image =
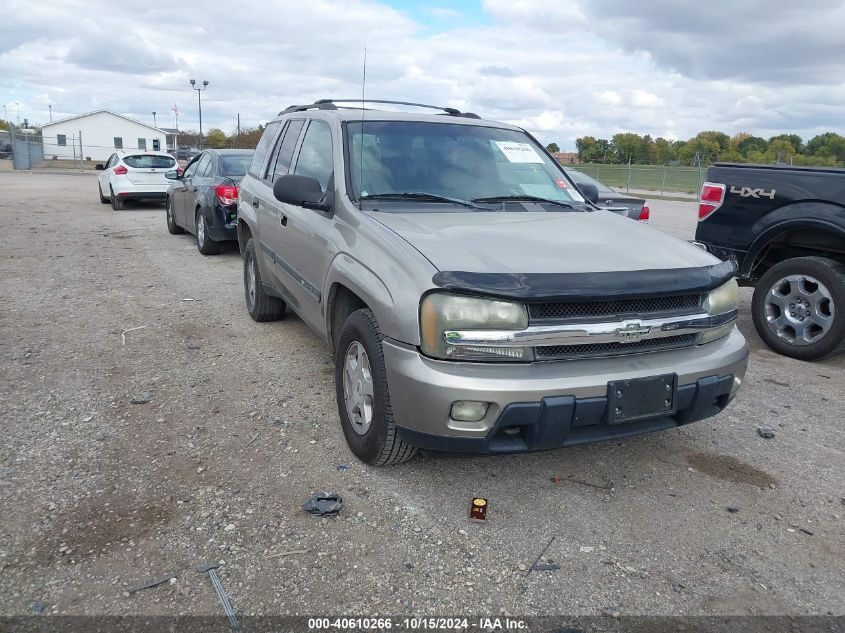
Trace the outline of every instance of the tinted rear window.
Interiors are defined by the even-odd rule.
[[[220,172],[222,176],[236,178],[240,178],[244,176],[252,160],[252,154],[242,154],[238,155],[221,155],[219,161]]]
[[[176,161],[172,157],[156,155],[135,155],[123,157],[122,161],[129,167],[146,169],[153,168],[171,168],[176,165]]]

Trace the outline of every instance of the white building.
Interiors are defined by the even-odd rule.
[[[93,112],[70,117],[42,126],[44,159],[49,161],[55,157],[59,159],[78,159],[80,155],[93,161],[105,161],[116,149],[131,150],[166,150],[166,136],[164,131],[108,110],[103,109]]]

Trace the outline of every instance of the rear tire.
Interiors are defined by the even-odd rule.
[[[802,360],[814,360],[822,358],[835,351],[845,338],[845,265],[831,259],[819,257],[797,257],[778,263],[767,271],[756,284],[752,301],[752,318],[758,334],[771,349],[780,354]]]
[[[123,200],[119,198],[115,195],[113,190],[110,187],[110,200],[113,210],[122,210],[125,208],[125,204]]]
[[[208,233],[208,227],[207,222],[200,208],[196,212],[195,224],[196,230],[196,242],[198,251],[205,256],[215,255],[219,253],[220,249],[220,244],[212,239]]]
[[[399,437],[392,411],[382,347],[382,337],[376,320],[371,310],[364,308],[353,312],[346,320],[341,330],[335,355],[335,378],[338,409],[342,427],[348,446],[358,459],[371,466],[382,466],[402,463],[412,458],[416,453],[416,447],[406,443]]]
[[[108,204],[110,203],[110,199],[104,196],[103,196],[100,184],[98,182],[98,191],[100,203],[104,204]]]
[[[256,256],[254,241],[250,238],[244,250],[244,275],[245,297],[248,312],[253,320],[257,322],[264,322],[278,320],[284,316],[286,305],[282,299],[267,294],[263,289],[261,278]]]
[[[166,211],[166,220],[168,232],[173,235],[182,234],[184,233],[184,229],[176,224],[173,212],[172,204],[172,199],[168,197],[165,203]]]

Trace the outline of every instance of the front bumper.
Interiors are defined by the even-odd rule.
[[[745,375],[749,354],[744,337],[735,328],[728,336],[708,344],[667,351],[616,357],[527,363],[495,364],[440,361],[424,357],[415,348],[384,340],[383,346],[393,413],[401,437],[411,444],[432,450],[466,452],[508,452],[544,449],[615,438],[674,427],[715,415],[731,400]],[[622,424],[607,424],[608,382],[661,375],[677,373],[676,412],[671,415]],[[459,399],[490,402],[487,414],[478,422],[457,421],[450,418],[451,404]],[[501,431],[509,427],[518,427],[518,433]]]

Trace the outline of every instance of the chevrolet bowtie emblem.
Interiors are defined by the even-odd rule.
[[[620,342],[625,343],[636,342],[649,333],[651,328],[648,326],[644,326],[638,322],[631,322],[626,324],[624,328],[617,328],[615,331],[616,336],[622,339]]]

